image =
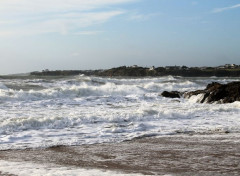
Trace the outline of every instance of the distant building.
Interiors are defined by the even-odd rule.
[[[49,72],[49,69],[44,69],[46,70],[42,70],[42,72]]]
[[[155,70],[155,67],[153,66],[149,68],[150,71]]]
[[[131,68],[137,68],[138,66],[139,65],[135,65],[131,66]]]
[[[217,69],[224,69],[225,67],[225,65],[220,65],[222,66],[218,66]]]
[[[225,64],[225,68],[236,68],[237,66],[238,65],[232,64]]]

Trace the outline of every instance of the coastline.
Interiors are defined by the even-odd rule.
[[[240,155],[240,134],[217,134],[215,135],[180,135],[153,137],[136,139],[119,143],[110,143],[75,146],[59,146],[43,149],[8,150],[4,151],[0,151],[0,156],[1,160],[15,162],[23,162],[43,164],[54,164],[65,167],[70,167],[90,169],[96,169],[120,172],[126,174],[160,175],[170,174],[171,175],[223,175],[240,175],[240,169],[239,159]]]
[[[141,77],[139,78],[146,77],[156,77],[167,76],[172,75],[170,76],[192,77],[213,77],[211,76],[220,77],[239,77],[240,75],[240,66],[238,65],[233,64],[232,66],[210,67],[193,67],[179,66],[157,67],[140,67],[136,65],[134,66],[126,67],[128,66],[123,66],[115,68],[99,70],[59,70],[51,71],[47,69],[40,72],[39,71],[35,71],[30,73],[31,76],[71,76],[84,75],[89,76],[112,77]]]

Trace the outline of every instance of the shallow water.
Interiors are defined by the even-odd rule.
[[[51,77],[41,78],[33,78],[29,77],[18,79],[0,79],[0,150],[10,149],[42,147],[46,147],[58,145],[76,145],[109,142],[119,142],[145,136],[185,134],[199,133],[200,134],[216,134],[228,132],[233,133],[240,133],[240,102],[236,102],[222,105],[216,104],[201,104],[197,103],[197,96],[190,99],[168,99],[160,96],[161,92],[165,90],[170,91],[174,90],[185,91],[204,89],[208,83],[214,82],[227,83],[233,81],[240,81],[240,78],[190,78],[174,77],[170,76],[166,77],[150,78],[107,78],[81,76],[56,78]]]

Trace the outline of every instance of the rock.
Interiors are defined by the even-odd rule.
[[[165,91],[162,94],[162,96],[170,98],[180,98],[180,97],[182,94],[184,98],[188,98],[202,94],[201,98],[198,101],[198,102],[203,103],[231,103],[236,101],[240,101],[240,82],[233,82],[226,84],[222,84],[215,82],[212,83],[207,85],[206,89],[187,92],[183,93],[176,91],[169,92]]]
[[[166,91],[164,91],[164,93],[163,91],[161,95],[164,97],[171,98],[180,98],[181,96],[181,92],[175,91],[170,92]]]
[[[240,82],[233,82],[226,84],[222,84],[215,82],[212,83],[207,85],[206,89],[205,90],[201,90],[190,92],[185,93],[184,96],[184,97],[188,97],[188,98],[194,95],[203,94],[202,98],[200,101],[200,103],[205,103],[203,102],[210,103],[215,103],[213,102],[222,103],[231,103],[235,101],[240,101]]]

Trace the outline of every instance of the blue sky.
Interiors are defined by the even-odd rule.
[[[54,70],[59,69],[103,69],[125,65],[156,66],[178,65],[197,66],[216,66],[228,63],[240,64],[240,0],[66,0],[0,0],[0,74],[20,73],[46,69]]]

